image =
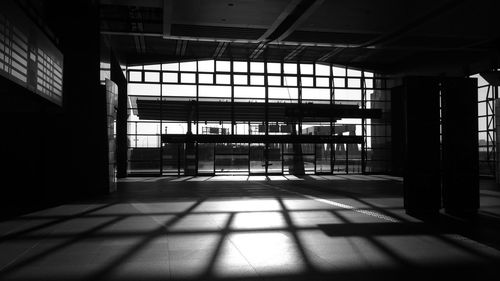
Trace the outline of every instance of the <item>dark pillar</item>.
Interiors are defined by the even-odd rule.
[[[479,206],[479,187],[478,164],[478,155],[477,92],[477,80],[469,78],[448,78],[441,81],[442,93],[442,135],[443,157],[443,205],[447,213],[464,214],[476,213]]]
[[[68,137],[71,148],[68,152],[70,160],[66,164],[68,171],[74,180],[70,183],[74,193],[86,196],[91,195],[108,193],[108,171],[107,160],[108,146],[106,130],[106,96],[100,85],[100,34],[98,1],[60,1],[47,1],[48,20],[51,27],[60,39],[60,47],[64,57],[64,81],[63,90],[64,94],[63,103],[67,123],[69,128]]]
[[[440,172],[439,107],[439,92],[438,83],[435,78],[421,77],[408,77],[404,79],[403,91],[404,131],[405,140],[404,179],[404,205],[407,213],[414,215],[430,215],[435,214],[439,211],[441,202],[440,197]]]
[[[399,86],[391,89],[391,157],[391,173],[396,176],[404,176],[404,145],[405,141],[404,128],[404,111],[403,96],[404,86]]]
[[[128,149],[127,126],[128,113],[127,110],[127,81],[118,62],[112,53],[111,58],[111,80],[117,84],[118,88],[118,104],[116,120],[116,150],[117,172],[117,178],[123,178],[127,176],[127,163],[128,159],[127,154]]]

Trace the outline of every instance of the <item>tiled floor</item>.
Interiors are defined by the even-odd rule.
[[[223,280],[420,280],[444,275],[448,279],[499,278],[500,242],[495,238],[500,236],[500,192],[486,183],[481,192],[482,208],[479,217],[470,223],[448,218],[426,223],[406,215],[402,207],[402,183],[400,178],[384,176],[357,176],[311,176],[299,178],[293,176],[255,177],[240,176],[232,177],[131,178],[120,182],[120,191],[112,196],[89,202],[79,202],[37,212],[0,223],[0,280]]]

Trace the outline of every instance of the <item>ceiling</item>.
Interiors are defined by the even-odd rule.
[[[473,72],[478,68],[496,67],[498,61],[500,46],[500,30],[497,18],[500,9],[500,0],[426,0],[412,1],[388,0],[220,0],[100,0],[101,34],[128,65],[198,59],[218,59],[319,62],[346,65],[386,73],[429,71],[439,72],[448,69]]]

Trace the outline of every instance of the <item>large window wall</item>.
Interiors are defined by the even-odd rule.
[[[483,176],[495,176],[495,169],[496,165],[495,160],[496,156],[495,135],[495,101],[498,97],[498,87],[488,84],[488,82],[478,74],[471,76],[478,79],[478,135],[479,145],[478,149],[479,151],[479,173]]]
[[[385,112],[389,110],[389,94],[386,88],[386,79],[369,72],[325,64],[233,61],[200,60],[128,67],[127,73],[129,102],[128,134],[129,146],[129,173],[183,174],[186,161],[186,144],[162,143],[161,134],[184,134],[239,135],[325,135],[362,136],[363,143],[286,144],[276,143],[196,143],[197,172],[201,174],[226,173],[292,173],[290,166],[294,158],[303,160],[305,173],[345,173],[388,172],[390,128]],[[334,104],[355,105],[362,109],[379,108],[383,113],[381,119],[350,118],[323,120],[308,118],[301,120],[279,119],[276,114],[284,104]],[[179,104],[185,107],[191,101],[196,101],[196,108],[185,108],[186,112],[192,112],[183,120],[176,118],[168,119],[172,114],[165,109]],[[160,116],[140,116],[137,104],[148,102],[160,105]],[[212,113],[202,110],[201,106],[210,106],[217,118],[204,116]],[[249,112],[245,104],[263,104]],[[262,116],[259,120],[252,120],[250,116]]]

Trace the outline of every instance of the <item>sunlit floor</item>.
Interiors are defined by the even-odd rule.
[[[500,192],[487,184],[481,191],[482,208],[479,219],[469,222],[446,218],[426,223],[406,215],[403,208],[401,179],[393,176],[309,176],[302,178],[291,176],[260,177],[256,176],[130,178],[120,182],[118,194],[100,200],[65,205],[33,213],[0,223],[0,280],[251,280],[417,280],[440,277],[464,280],[497,279],[500,273],[500,243],[492,237],[500,237]]]

